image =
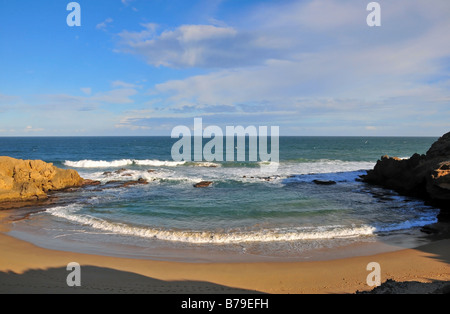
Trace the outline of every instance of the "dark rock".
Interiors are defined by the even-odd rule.
[[[439,281],[437,280],[427,283],[415,281],[411,281],[399,282],[392,279],[388,279],[383,283],[380,286],[376,287],[370,291],[357,291],[356,294],[446,294],[450,293],[450,284],[445,281]]]
[[[106,181],[105,185],[113,184],[122,182],[123,181],[116,180],[112,180],[107,182]]]
[[[109,171],[105,172],[102,174],[105,176],[109,176],[113,173]]]
[[[196,184],[194,184],[194,187],[197,188],[201,188],[208,187],[214,182],[208,181],[204,181],[200,182]]]
[[[148,184],[148,181],[142,178],[141,178],[136,181],[130,181],[126,182],[119,186],[120,187],[127,187],[141,184],[145,185]]]
[[[101,184],[101,182],[100,181],[96,181],[88,179],[85,179],[82,184],[84,186],[96,186]]]
[[[415,154],[408,159],[401,159],[384,156],[378,161],[373,170],[368,171],[366,175],[360,177],[365,182],[377,185],[394,190],[401,194],[413,196],[428,200],[431,204],[439,207],[448,212],[450,209],[450,132],[449,132],[436,141],[427,152],[426,155]],[[440,216],[446,216],[445,214]]]
[[[124,168],[122,168],[120,169],[115,171],[114,173],[119,174],[123,173],[124,172],[128,170]]]
[[[320,185],[333,185],[338,184],[334,181],[330,180],[313,180],[314,183]]]

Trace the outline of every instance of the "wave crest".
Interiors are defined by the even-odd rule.
[[[147,160],[145,160],[122,159],[122,160],[107,161],[99,160],[101,161],[91,160],[69,161],[65,161],[63,164],[70,167],[81,168],[105,168],[118,167],[122,167],[130,165],[152,166],[159,167],[174,167],[185,164],[184,160],[180,162],[174,161]]]

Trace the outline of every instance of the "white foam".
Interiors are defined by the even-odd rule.
[[[82,168],[100,168],[117,167],[121,167],[133,164],[133,160],[129,159],[121,159],[123,160],[108,161],[104,161],[102,160],[98,161],[90,160],[70,161],[66,161],[65,160],[64,165],[71,167]]]
[[[71,203],[71,205],[56,207],[47,210],[47,213],[57,217],[63,218],[76,223],[89,226],[96,229],[121,235],[133,236],[186,243],[205,244],[226,244],[250,242],[267,242],[308,240],[341,239],[368,236],[372,236],[378,233],[410,229],[416,227],[424,226],[428,224],[436,222],[436,218],[432,217],[423,217],[414,221],[407,221],[382,227],[377,227],[369,225],[353,226],[345,226],[339,225],[312,227],[277,228],[253,231],[238,231],[227,233],[204,231],[165,230],[154,228],[148,228],[136,226],[132,226],[122,223],[112,222],[87,215],[82,215],[77,213],[83,206]]]
[[[221,164],[217,163],[209,162],[194,162],[192,165],[195,167],[210,167],[208,168],[215,167],[221,167]]]
[[[69,161],[65,161],[64,165],[71,167],[82,168],[100,168],[121,167],[132,165],[154,166],[156,167],[174,167],[185,164],[184,160],[180,162],[174,161],[147,160],[145,160],[121,159],[123,160],[105,161],[101,160],[99,161],[91,160]]]
[[[328,160],[319,160],[314,162],[289,162],[281,164],[280,171],[285,172],[292,175],[297,174],[297,175],[314,174],[337,173],[348,172],[352,172],[362,170],[367,170],[371,169],[375,166],[375,162],[355,161]]]
[[[134,160],[134,163],[137,165],[149,166],[162,167],[162,166],[169,167],[175,167],[181,165],[183,165],[187,162],[183,161],[170,161],[150,160]]]

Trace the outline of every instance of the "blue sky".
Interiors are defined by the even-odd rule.
[[[170,135],[172,128],[178,125],[193,127],[193,117],[202,117],[204,125],[280,126],[280,135],[419,136],[438,136],[450,131],[450,4],[447,0],[400,0],[378,1],[381,7],[381,27],[369,27],[366,22],[368,1],[354,0],[276,0],[79,0],[81,11],[81,27],[69,27],[66,23],[68,0],[16,1],[0,0],[0,136],[47,136],[136,135]]]

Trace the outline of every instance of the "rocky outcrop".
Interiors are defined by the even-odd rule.
[[[368,171],[366,175],[360,177],[365,182],[379,185],[396,191],[402,194],[410,195],[420,197],[431,201],[438,206],[447,210],[447,214],[450,207],[450,132],[441,137],[430,148],[425,155],[414,154],[410,159],[402,159],[383,156],[377,163],[373,170]]]
[[[8,157],[0,157],[0,202],[11,201],[18,201],[39,200],[48,198],[47,192],[52,191],[60,190],[72,187],[79,187],[83,185],[84,181],[75,170],[66,170],[57,168],[53,164],[44,162],[39,160],[21,160]]]

